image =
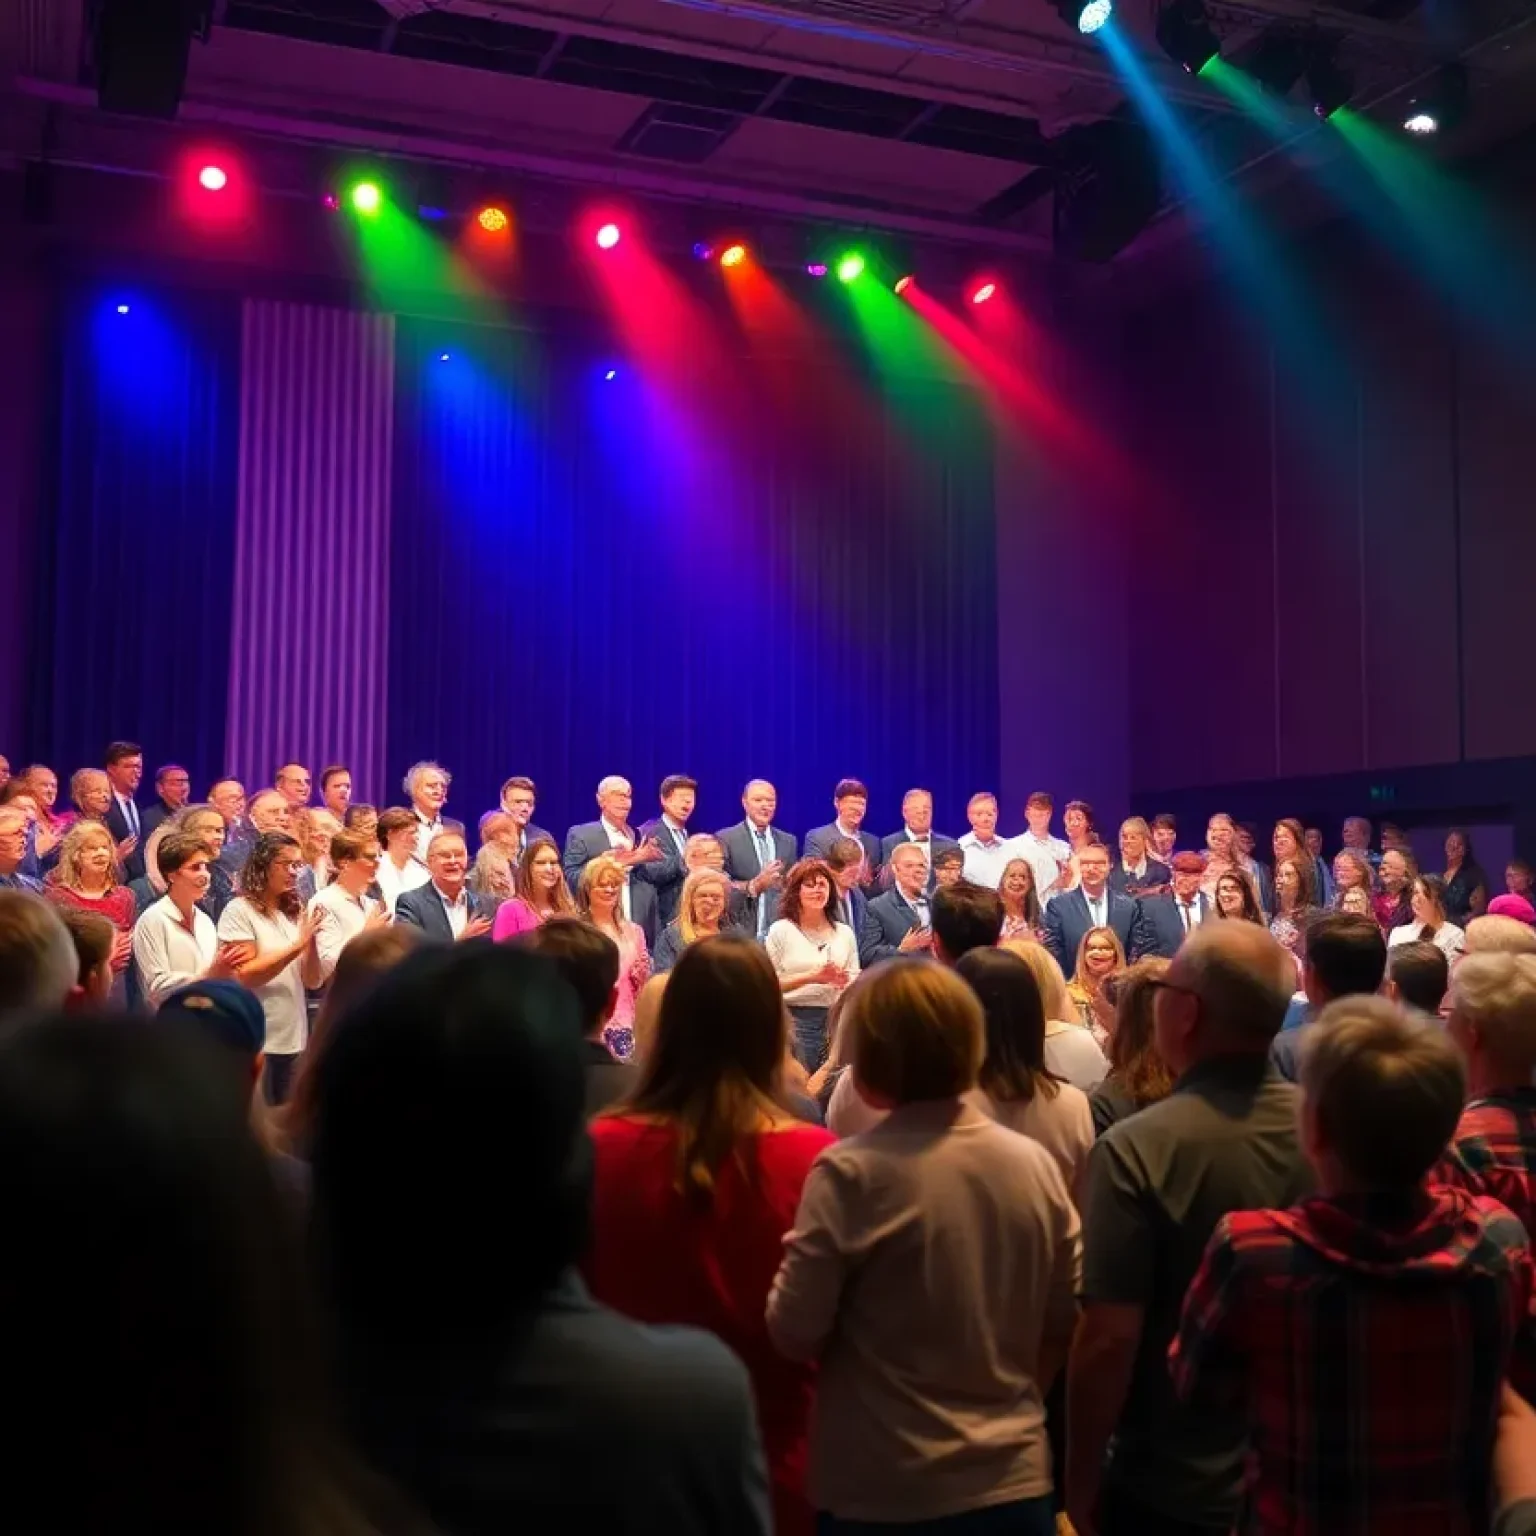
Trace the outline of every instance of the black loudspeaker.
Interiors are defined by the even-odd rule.
[[[1057,255],[1078,261],[1103,262],[1111,259],[1142,231],[1157,210],[1161,197],[1161,177],[1156,152],[1146,131],[1136,122],[1107,119],[1071,130],[1074,141],[1058,170],[1053,219],[1054,244]]]
[[[98,104],[106,111],[174,120],[185,83],[191,38],[206,28],[207,6],[204,0],[98,0],[95,53]]]

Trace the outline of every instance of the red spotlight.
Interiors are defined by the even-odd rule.
[[[210,163],[202,166],[198,173],[197,179],[199,184],[204,190],[215,193],[223,191],[228,184],[228,174],[222,166]]]
[[[597,230],[595,238],[597,246],[603,250],[611,250],[621,241],[621,228],[615,223],[610,222],[604,224]]]
[[[500,233],[506,231],[509,226],[509,217],[505,210],[498,206],[488,205],[480,210],[477,215],[477,222],[481,230],[490,233]]]
[[[986,281],[974,288],[969,297],[969,302],[973,305],[980,305],[986,303],[994,297],[997,291],[996,282]]]
[[[720,265],[725,268],[733,268],[743,263],[746,258],[747,252],[745,246],[738,243],[731,245],[724,250],[720,258]]]
[[[915,280],[913,275],[908,274],[899,278],[894,285],[894,290],[897,295],[903,295],[911,288]]]

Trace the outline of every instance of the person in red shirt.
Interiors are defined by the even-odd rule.
[[[1244,1416],[1250,1431],[1249,1488],[1243,1536],[1339,1536],[1369,1530],[1401,1536],[1479,1536],[1488,1530],[1496,1499],[1492,1467],[1503,1380],[1531,1306],[1533,1268],[1526,1232],[1495,1200],[1440,1184],[1431,1176],[1460,1115],[1465,1081],[1456,1052],[1437,1023],[1418,1022],[1384,999],[1357,996],[1331,1003],[1314,1026],[1302,1063],[1302,1139],[1322,1192],[1291,1209],[1234,1212],[1218,1223],[1184,1303],[1181,1327],[1169,1354],[1175,1389],[1185,1403]]]
[[[809,1536],[815,1522],[804,1490],[809,1427],[814,1392],[815,1366],[783,1360],[769,1340],[765,1320],[767,1299],[811,1164],[834,1137],[794,1118],[782,1104],[788,1024],[777,978],[763,950],[749,939],[727,935],[702,940],[683,951],[663,993],[655,1040],[630,1103],[592,1122],[595,1167],[591,1246],[582,1269],[595,1299],[645,1324],[691,1324],[716,1334],[744,1362],[751,1376],[772,1483],[777,1536]]]

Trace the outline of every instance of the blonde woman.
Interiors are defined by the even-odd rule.
[[[1108,1073],[1108,1063],[1092,1032],[1084,1028],[1071,1001],[1065,979],[1055,959],[1043,945],[1029,940],[1008,940],[1000,946],[1024,960],[1033,973],[1040,992],[1046,1019],[1044,1054],[1046,1067],[1054,1075],[1090,1094]]]
[[[707,868],[694,871],[686,878],[680,895],[678,915],[658,937],[653,966],[657,973],[665,973],[673,967],[684,949],[700,938],[718,935],[722,931],[729,903],[730,885],[723,873]]]
[[[132,932],[136,916],[136,904],[128,888],[119,883],[115,841],[103,823],[79,819],[64,834],[54,875],[43,888],[49,900],[58,906],[86,911],[104,917],[113,924],[114,938],[111,956],[112,980],[111,998],[115,1003],[127,1002],[127,972],[132,953]]]
[[[467,881],[470,890],[495,905],[496,909],[515,895],[514,862],[501,846],[487,842],[482,844],[475,857]]]
[[[1106,926],[1090,927],[1079,943],[1073,975],[1067,987],[1069,999],[1075,1009],[1084,1028],[1092,1030],[1095,1024],[1094,1001],[1100,986],[1107,977],[1126,965],[1125,951],[1119,937],[1112,928]]]
[[[610,1022],[604,1026],[604,1042],[618,1060],[627,1060],[633,1054],[635,997],[651,973],[650,959],[642,927],[624,916],[622,897],[627,878],[626,867],[610,855],[601,855],[585,864],[579,880],[576,901],[579,915],[619,945],[620,961],[616,1004]]]
[[[210,857],[208,891],[196,905],[216,923],[235,894],[232,876],[221,862],[227,832],[223,815],[209,804],[194,804],[181,809],[157,826],[150,835],[145,848],[145,875],[132,885],[141,911],[166,891],[166,880],[159,864],[159,850],[169,836],[181,833],[194,837],[207,849]]]

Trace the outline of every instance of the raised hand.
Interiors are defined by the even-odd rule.
[[[484,936],[491,932],[493,925],[492,919],[483,917],[472,917],[466,924],[465,929],[459,937],[460,941],[472,939]]]

